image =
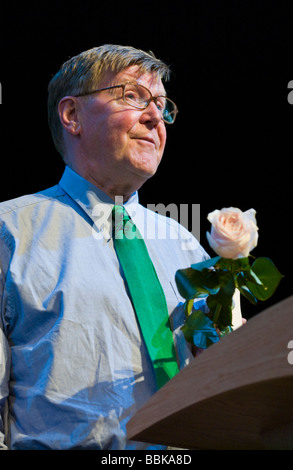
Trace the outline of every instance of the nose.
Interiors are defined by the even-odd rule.
[[[160,110],[157,107],[154,101],[151,101],[147,107],[142,112],[140,121],[144,123],[148,123],[152,124],[153,127],[156,127],[162,120],[162,114]]]

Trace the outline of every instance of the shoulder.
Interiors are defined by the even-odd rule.
[[[0,203],[0,218],[10,215],[20,213],[26,209],[37,205],[41,205],[47,201],[58,200],[63,197],[64,197],[65,193],[59,185],[57,185],[52,187],[34,194],[26,195],[9,200]]]
[[[38,230],[42,225],[44,220],[48,218],[52,213],[56,213],[56,205],[62,207],[62,200],[67,194],[57,185],[55,186],[31,195],[26,195],[0,203],[0,239],[7,244],[15,244],[14,239],[31,239],[31,233]]]

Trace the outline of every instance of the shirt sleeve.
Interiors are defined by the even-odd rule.
[[[2,309],[2,304],[3,294],[5,282],[1,267],[0,268],[0,450],[7,450],[8,448],[5,442],[5,429],[4,424],[5,420],[4,417],[7,407],[6,405],[9,392],[9,382],[11,359],[10,349],[8,343],[7,339],[4,332],[2,317],[3,314]]]

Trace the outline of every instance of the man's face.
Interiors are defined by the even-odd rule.
[[[122,181],[132,178],[138,182],[141,180],[141,184],[155,173],[162,157],[166,141],[166,130],[160,114],[154,102],[151,102],[147,108],[143,110],[136,109],[125,103],[122,98],[122,87],[92,94],[87,97],[78,98],[79,102],[79,117],[81,124],[81,129],[79,137],[80,148],[83,154],[82,158],[86,161],[90,171],[97,167],[104,178],[118,178]],[[146,73],[140,74],[137,66],[131,66],[117,74],[107,73],[100,84],[99,88],[131,82],[136,82],[148,88],[154,96],[164,95],[165,91],[161,80],[154,74]]]

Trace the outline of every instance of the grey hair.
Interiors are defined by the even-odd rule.
[[[106,44],[85,51],[71,58],[63,64],[59,70],[51,80],[48,87],[48,120],[51,133],[55,146],[59,153],[64,157],[64,148],[62,128],[58,112],[58,106],[61,99],[66,95],[72,96],[90,92],[97,87],[99,82],[107,71],[118,73],[130,66],[137,65],[142,72],[156,73],[161,80],[166,81],[170,79],[170,71],[169,66],[159,59],[156,58],[152,51],[147,52],[130,46],[124,46],[118,45]]]

